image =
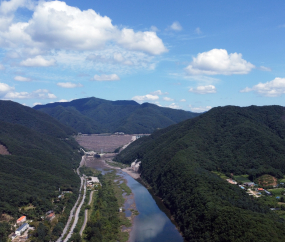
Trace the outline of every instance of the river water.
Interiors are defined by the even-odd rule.
[[[135,202],[136,208],[140,215],[135,216],[130,234],[129,242],[183,242],[183,238],[178,231],[175,226],[163,211],[160,209],[155,200],[147,189],[141,184],[126,173],[118,169],[116,173],[126,180],[128,185],[132,191]],[[127,217],[131,216],[131,212],[129,209],[133,203],[133,199],[127,199],[124,205],[125,212]],[[102,166],[102,162],[101,165],[92,162],[92,164],[87,165],[101,171],[103,175],[107,172]],[[161,202],[160,207],[163,206]]]
[[[183,242],[183,239],[174,225],[164,212],[162,212],[155,201],[152,196],[146,188],[126,173],[122,172],[117,172],[120,174],[127,180],[127,184],[131,189],[134,195],[136,205],[139,215],[135,217],[133,226],[132,230],[130,234],[130,242]]]

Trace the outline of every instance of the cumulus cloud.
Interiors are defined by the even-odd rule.
[[[150,94],[146,94],[148,95],[140,96],[136,96],[131,99],[138,102],[149,101],[154,101],[159,99],[159,96]]]
[[[14,89],[14,87],[12,87],[5,83],[1,83],[0,81],[0,98],[4,97],[7,93],[12,92]]]
[[[216,93],[216,87],[212,85],[208,85],[204,86],[199,86],[196,88],[191,88],[190,87],[189,92],[191,92],[199,94],[205,94]]]
[[[172,103],[167,107],[174,109],[180,109],[180,106],[174,103]]]
[[[32,10],[34,6],[32,1],[28,0],[13,0],[9,1],[2,1],[0,7],[0,13],[6,15],[10,14],[14,12],[20,7],[25,7],[31,10]]]
[[[158,55],[168,51],[164,45],[161,39],[157,37],[156,33],[148,31],[144,32],[138,31],[140,32],[135,33],[132,29],[123,29],[120,34],[119,39],[118,37],[117,42],[125,48],[131,50],[140,50],[154,55]]]
[[[178,21],[175,21],[175,23],[174,21],[170,27],[171,30],[177,31],[181,31],[182,29],[182,27]]]
[[[274,80],[264,83],[260,83],[256,85],[251,88],[247,87],[239,92],[250,92],[252,91],[257,93],[263,96],[271,97],[275,97],[280,96],[283,94],[285,94],[285,78],[276,77]]]
[[[83,85],[79,83],[78,84],[69,82],[60,82],[56,84],[58,85],[56,86],[59,86],[65,88],[69,88],[82,87]]]
[[[164,97],[163,100],[168,101],[173,101],[174,99],[168,97]]]
[[[193,75],[223,75],[242,74],[246,74],[250,72],[255,66],[249,62],[243,59],[241,53],[234,53],[228,54],[227,50],[223,49],[213,49],[207,52],[199,53],[196,58],[195,56],[189,66],[186,67],[185,70],[188,74]]]
[[[16,76],[15,78],[14,76],[14,80],[22,82],[30,82],[31,80],[32,79],[20,76]]]
[[[186,99],[181,99],[180,102],[186,102]]]
[[[168,51],[161,40],[154,31],[136,32],[132,29],[125,28],[121,29],[113,24],[110,18],[106,16],[102,16],[91,9],[83,11],[76,7],[68,6],[65,2],[57,1],[39,1],[34,8],[34,12],[31,19],[26,22],[22,22],[12,23],[11,19],[4,19],[2,25],[6,28],[3,32],[0,25],[0,45],[8,47],[32,47],[50,50],[50,49],[77,50],[97,50],[102,48],[108,43],[115,43],[129,50],[142,51],[152,55],[158,55]],[[3,8],[6,12],[21,6],[25,6],[28,4],[17,3],[12,6]],[[21,0],[14,0],[11,2],[21,2]]]
[[[52,60],[47,60],[42,57],[42,56],[39,55],[33,58],[29,58],[25,60],[20,63],[21,66],[32,67],[46,67],[50,66],[55,65],[55,60],[51,59]]]
[[[101,75],[94,75],[93,79],[91,80],[100,81],[116,81],[120,80],[119,76],[116,74],[111,74],[109,75],[103,74]]]
[[[212,107],[211,106],[201,107],[202,106],[198,107],[194,107],[191,105],[189,105],[190,110],[193,112],[202,113],[200,112],[205,112],[211,109]]]

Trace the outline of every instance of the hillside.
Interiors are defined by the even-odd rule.
[[[46,114],[40,112],[10,101],[0,101],[0,145],[10,154],[6,155],[0,155],[0,215],[5,214],[11,215],[15,219],[24,213],[30,218],[38,219],[47,211],[53,208],[52,199],[56,197],[58,189],[65,190],[69,190],[77,193],[80,181],[73,169],[77,167],[80,161],[80,155],[78,152],[78,145],[70,135],[75,131],[70,128],[66,127]],[[32,206],[34,209],[20,211],[20,207]]]
[[[189,241],[284,241],[285,237],[283,220],[281,220],[266,207],[248,195],[237,186],[229,184],[211,171],[220,171],[225,173],[244,174],[249,174],[251,179],[255,178],[264,174],[269,174],[278,178],[285,174],[285,135],[284,108],[279,106],[272,106],[258,107],[254,106],[243,108],[231,106],[214,108],[208,112],[197,117],[155,132],[151,136],[142,138],[133,143],[118,155],[116,161],[129,164],[136,159],[142,160],[141,171],[142,178],[152,186],[154,190],[162,199],[172,212],[184,235]]]
[[[111,133],[115,132],[134,133],[151,133],[157,129],[164,128],[170,125],[175,124],[184,120],[198,116],[199,114],[186,111],[160,107],[156,105],[147,103],[141,104],[141,105],[134,101],[110,101],[92,97],[90,98],[78,99],[70,102],[52,103],[44,105],[37,105],[33,108],[48,114],[59,121],[63,124],[71,127],[82,133]]]

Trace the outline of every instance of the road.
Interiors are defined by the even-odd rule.
[[[60,242],[63,241],[62,239],[66,233],[69,227],[73,217],[74,211],[76,208],[81,196],[81,192],[83,185],[86,190],[86,186],[84,186],[84,179],[83,177],[79,178],[81,179],[81,184],[79,192],[79,194],[78,198],[71,211],[70,210],[70,214],[67,222],[60,237],[58,238],[56,242]],[[80,168],[85,162],[85,156],[82,156],[82,159],[80,163]],[[80,177],[79,169],[78,167],[77,172],[77,173]],[[85,193],[86,195],[86,191],[85,189]],[[72,231],[73,233],[73,230]]]
[[[82,227],[80,231],[80,232],[81,237],[86,226],[88,218],[88,209],[85,209],[85,216],[84,221]],[[91,204],[94,191],[91,191],[88,204],[89,205]]]
[[[80,179],[84,179],[84,192],[82,200],[77,209],[74,217],[74,221],[69,231],[69,232],[64,240],[64,242],[67,242],[72,235],[73,233],[73,231],[77,224],[79,216],[80,211],[85,199],[86,195],[86,180],[83,178]]]

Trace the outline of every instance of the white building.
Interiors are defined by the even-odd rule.
[[[19,227],[16,231],[15,234],[18,235],[19,235],[27,229],[29,228],[29,224],[25,223]]]

